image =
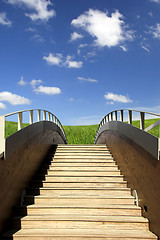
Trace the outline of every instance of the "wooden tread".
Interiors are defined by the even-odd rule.
[[[141,216],[141,208],[134,204],[135,199],[131,194],[131,189],[127,187],[127,183],[124,178],[108,148],[104,145],[58,145],[57,149],[50,163],[46,160],[41,167],[35,176],[30,187],[27,190],[27,194],[24,198],[24,205],[17,208],[17,216],[12,219],[12,229],[4,234],[5,239],[22,240],[51,240],[55,239],[60,240],[95,240],[103,239],[112,240],[138,240],[157,239],[156,235],[149,231],[149,221]],[[18,228],[21,227],[19,231],[13,230]]]

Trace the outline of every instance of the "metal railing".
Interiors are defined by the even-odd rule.
[[[140,129],[145,131],[147,132],[153,128],[159,125],[160,125],[160,120],[152,124],[146,128],[145,127],[145,118],[146,114],[151,115],[153,117],[157,116],[156,117],[160,118],[160,114],[156,114],[156,113],[142,111],[127,109],[119,109],[121,110],[116,110],[109,113],[102,119],[98,127],[95,137],[95,143],[101,128],[105,123],[112,121],[119,121],[124,122],[124,113],[128,112],[127,113],[128,117],[128,124],[132,124],[133,120],[133,112],[139,113],[140,125]],[[119,114],[119,119],[118,117]]]
[[[18,116],[17,127],[18,125],[18,131],[22,129],[23,117],[23,113],[28,112],[29,112],[29,123],[30,125],[36,122],[45,121],[50,121],[56,124],[61,130],[65,139],[67,143],[67,140],[66,135],[62,125],[60,121],[55,115],[50,112],[46,110],[40,109],[30,109],[28,110],[24,110],[15,112],[0,116],[0,153],[4,152],[5,148],[5,122],[7,117],[12,116],[17,114]],[[33,118],[35,112],[37,112],[37,120],[34,121]],[[43,113],[43,117],[42,115]]]

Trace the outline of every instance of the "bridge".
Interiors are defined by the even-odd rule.
[[[23,240],[28,239],[34,240],[41,239],[111,239],[160,239],[160,174],[159,151],[159,138],[147,132],[159,124],[160,120],[145,129],[145,115],[160,118],[158,114],[126,109],[116,110],[106,115],[99,124],[93,145],[67,145],[67,138],[62,125],[58,118],[50,112],[42,109],[30,109],[8,114],[0,117],[0,177],[1,181],[0,188],[0,225],[1,239]],[[5,138],[5,123],[9,116],[18,116],[17,132]],[[133,112],[140,115],[140,128],[133,126]],[[29,125],[23,129],[24,114],[28,114],[29,120]],[[127,113],[128,119],[127,124],[125,117]]]

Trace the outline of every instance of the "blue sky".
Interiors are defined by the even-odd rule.
[[[0,0],[0,115],[24,109],[39,108],[48,110],[55,114],[61,121],[65,125],[95,124],[100,122],[101,118],[109,112],[116,109],[127,108],[152,111],[160,114],[160,96],[159,92],[160,64],[160,0],[57,0]]]

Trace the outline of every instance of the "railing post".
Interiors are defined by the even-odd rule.
[[[145,126],[144,122],[145,114],[144,112],[140,112],[140,129],[143,130],[144,130]]]
[[[107,120],[106,119],[106,115],[104,118],[104,119],[105,124]]]
[[[113,121],[113,112],[111,112],[111,121]]]
[[[30,124],[33,124],[33,110],[30,110]]]
[[[53,114],[51,114],[51,120],[53,123]]]
[[[44,109],[43,114],[43,120],[46,121],[46,111]]]
[[[109,121],[109,115],[108,113],[107,117],[108,123]]]
[[[115,121],[117,121],[117,111],[115,111]]]
[[[48,111],[48,121],[50,121],[50,113]]]
[[[19,112],[18,115],[18,131],[22,129],[22,119],[23,117],[22,112]]]
[[[41,120],[41,110],[38,110],[38,122],[42,121]]]
[[[0,116],[0,154],[2,154],[5,150],[5,116]]]
[[[123,117],[123,110],[120,110],[120,120],[122,123],[124,118]]]
[[[128,110],[128,123],[131,124],[132,124],[132,110]]]

